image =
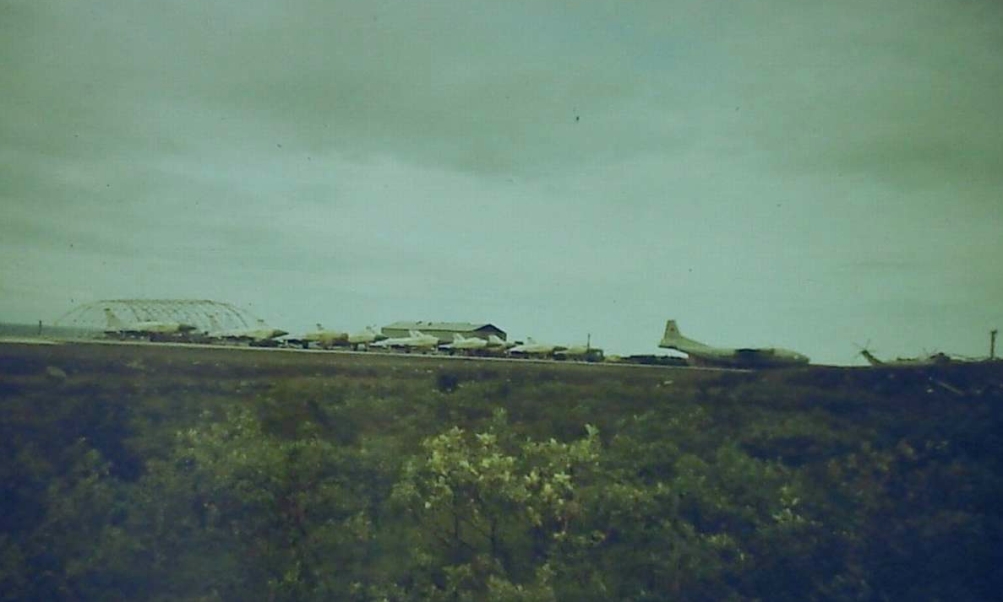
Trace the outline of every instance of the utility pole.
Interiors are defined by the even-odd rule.
[[[993,329],[990,333],[990,360],[995,360],[995,347],[996,337],[999,329]]]

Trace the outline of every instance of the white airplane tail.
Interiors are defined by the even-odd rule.
[[[453,342],[456,343],[460,343],[466,340],[463,336],[458,333],[453,333]]]
[[[708,349],[707,345],[688,338],[682,335],[675,320],[670,319],[666,323],[664,334],[659,346],[665,348],[673,348],[681,350],[685,352],[688,349]]]
[[[683,338],[675,320],[668,320],[666,324],[663,336],[663,341],[667,341],[678,340]]]
[[[106,318],[107,328],[110,330],[118,330],[124,328],[125,325],[110,308],[105,308],[104,311]]]

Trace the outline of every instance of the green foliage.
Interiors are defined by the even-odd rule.
[[[659,600],[992,600],[1003,588],[997,568],[1003,561],[1003,453],[1003,375],[994,367],[955,368],[937,372],[826,370],[720,376],[705,372],[466,361],[442,364],[440,359],[103,347],[85,352],[71,347],[20,351],[0,378],[0,527],[0,600],[156,600],[160,602],[246,600],[456,601]],[[965,397],[930,385],[932,379],[947,381]]]
[[[567,537],[579,515],[576,488],[593,477],[601,449],[596,428],[585,426],[586,436],[574,442],[520,440],[508,427],[505,413],[499,410],[485,432],[470,433],[456,427],[422,441],[423,454],[407,462],[392,498],[421,526],[411,561],[415,566],[434,566],[430,582],[422,586],[431,592],[468,590],[482,592],[495,591],[499,599],[536,599],[540,592],[549,591],[549,571],[545,568],[555,546]]]
[[[275,600],[325,599],[349,594],[343,576],[359,572],[373,534],[363,484],[354,478],[366,462],[349,454],[305,425],[298,439],[284,440],[265,434],[258,419],[246,410],[231,412],[225,420],[200,429],[190,429],[178,434],[179,444],[170,462],[157,467],[163,472],[150,471],[155,489],[165,479],[181,477],[184,482],[174,499],[161,499],[158,510],[179,509],[179,504],[194,503],[186,519],[192,530],[184,536],[216,552],[225,569],[208,578],[218,592],[257,592]],[[151,547],[177,537],[177,533],[162,532],[151,534]]]

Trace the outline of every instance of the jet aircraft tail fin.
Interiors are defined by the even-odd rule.
[[[455,343],[459,343],[464,341],[465,339],[463,336],[458,333],[453,333],[453,342]]]

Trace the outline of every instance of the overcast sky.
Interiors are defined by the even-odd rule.
[[[400,320],[490,321],[516,337],[566,343],[591,341],[613,353],[653,353],[667,318],[676,318],[685,334],[712,344],[789,347],[827,363],[854,363],[855,343],[869,343],[878,355],[913,355],[936,350],[975,355],[988,353],[988,330],[1003,323],[1003,4],[992,0],[530,1],[136,0],[0,0],[0,321],[51,321],[81,303],[108,298],[207,298],[234,303],[289,331],[306,331],[315,322],[349,330]]]

